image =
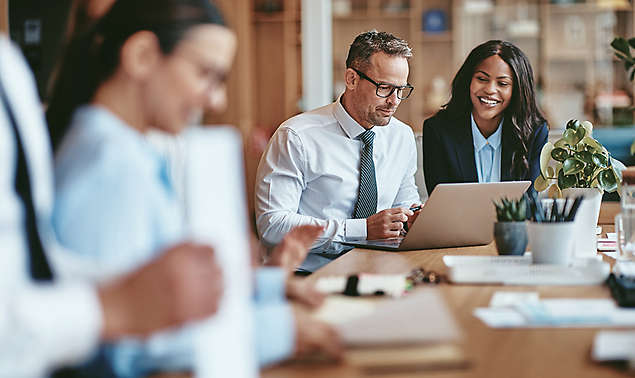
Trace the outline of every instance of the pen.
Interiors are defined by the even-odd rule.
[[[419,211],[422,209],[422,205],[418,205],[416,206],[410,207],[409,210],[414,212]],[[408,226],[407,221],[405,222],[403,222],[403,230],[406,232],[408,232]]]

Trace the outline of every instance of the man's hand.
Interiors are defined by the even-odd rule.
[[[343,349],[338,335],[334,328],[327,324],[314,319],[304,310],[295,308],[294,313],[296,332],[295,357],[302,357],[311,356],[320,352],[333,359],[338,360],[342,358]]]
[[[301,304],[306,306],[311,309],[314,309],[322,305],[326,295],[318,291],[312,283],[303,278],[288,277],[286,283],[286,295],[290,300],[294,300]]]
[[[407,226],[408,224],[408,231],[414,222],[417,218],[423,206],[421,203],[415,203],[410,206],[410,209],[416,209],[413,211],[413,215],[408,217]]]
[[[305,259],[311,246],[316,239],[323,231],[323,227],[315,225],[303,225],[295,227],[285,235],[281,242],[272,250],[270,258],[266,265],[280,266],[289,273],[295,271]]]
[[[370,240],[398,237],[404,227],[403,222],[406,222],[415,214],[408,209],[398,208],[392,208],[390,209],[383,210],[366,219],[367,223],[367,239]]]
[[[155,260],[136,271],[98,289],[98,295],[102,306],[104,317],[103,340],[113,340],[126,335],[147,336],[152,332],[206,317],[216,312],[222,295],[222,272],[215,259],[213,249],[206,246],[184,243],[170,249]]]

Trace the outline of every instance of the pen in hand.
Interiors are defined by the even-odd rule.
[[[409,231],[408,226],[408,222],[406,221],[407,222],[403,222],[403,225],[402,236],[406,236],[404,235]],[[410,211],[415,212],[419,211],[422,209],[422,205],[416,205],[418,206],[413,206],[409,208]]]

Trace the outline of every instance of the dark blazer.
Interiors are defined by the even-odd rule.
[[[426,120],[423,127],[423,162],[425,182],[429,195],[438,183],[457,183],[478,182],[478,178],[474,155],[473,139],[472,135],[470,113],[459,115],[449,115],[442,112]],[[548,138],[548,130],[546,122],[532,132],[528,148],[529,171],[522,177],[513,176],[511,170],[512,157],[516,149],[516,142],[510,137],[514,131],[511,122],[504,121],[502,130],[501,173],[501,181],[529,180],[533,181],[540,173],[540,153]]]

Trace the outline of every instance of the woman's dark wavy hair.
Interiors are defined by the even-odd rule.
[[[157,38],[163,54],[169,54],[192,27],[204,24],[226,25],[220,12],[209,0],[117,0],[105,15],[91,26],[77,29],[67,46],[52,89],[46,115],[53,147],[57,149],[70,124],[72,114],[77,107],[91,101],[99,85],[113,75],[119,65],[121,48],[126,40],[136,32],[144,30],[153,32]]]
[[[451,97],[448,103],[444,105],[438,114],[457,115],[469,114],[472,110],[472,104],[469,90],[471,81],[477,66],[484,60],[490,56],[497,55],[510,66],[513,76],[513,85],[511,101],[503,113],[505,124],[509,124],[514,130],[508,130],[515,142],[514,152],[512,156],[511,173],[514,177],[523,178],[529,170],[528,153],[530,138],[535,129],[545,123],[545,119],[537,105],[535,93],[533,70],[527,57],[520,49],[511,43],[499,40],[490,40],[474,48],[470,53],[452,81],[452,88]]]

